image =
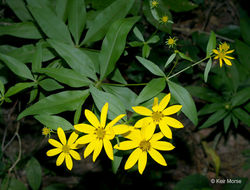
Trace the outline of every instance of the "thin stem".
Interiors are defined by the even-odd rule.
[[[169,76],[172,72],[178,63],[179,59],[179,55],[177,53],[176,57],[177,55],[176,60],[172,68],[167,76],[168,78]]]
[[[105,85],[116,86],[124,87],[129,86],[144,86],[148,84],[149,83],[145,83],[131,84],[121,84],[107,83],[101,83]]]
[[[170,79],[178,75],[183,72],[196,65],[197,65],[202,62],[205,61],[205,60],[211,58],[209,57],[205,57],[205,58],[189,66],[174,74],[169,77],[166,78],[169,79]]]

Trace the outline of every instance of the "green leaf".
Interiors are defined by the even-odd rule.
[[[25,6],[25,4],[23,0],[7,0],[6,2],[11,9],[12,9],[15,14],[21,21],[25,21],[32,20],[32,18]]]
[[[224,104],[223,103],[215,102],[217,103],[206,104],[203,108],[199,110],[198,115],[200,116],[212,113],[222,108],[224,108]]]
[[[148,44],[144,44],[142,50],[142,57],[144,58],[148,58],[148,57],[150,53],[151,48],[150,47]]]
[[[248,113],[242,109],[240,108],[236,108],[238,109],[233,109],[233,112],[234,116],[235,116],[245,124],[249,127],[250,127],[250,117]]]
[[[187,60],[193,62],[193,60],[189,57],[183,53],[182,52],[178,52],[178,54],[182,59]]]
[[[122,102],[114,95],[110,93],[104,92],[99,90],[94,87],[90,87],[90,91],[92,96],[94,100],[95,105],[96,105],[100,112],[105,103],[109,102],[108,118],[111,120],[118,116],[118,115],[122,114],[126,114],[125,108]],[[122,119],[126,119],[126,115],[125,117]]]
[[[113,73],[113,75],[109,78],[112,80],[116,82],[118,82],[122,84],[127,84],[127,82],[124,78],[120,72],[118,68],[116,68]]]
[[[52,40],[48,40],[49,43],[57,52],[68,64],[69,66],[77,72],[84,75],[89,77],[95,80],[97,80],[95,73],[94,65],[92,61],[88,56],[88,55],[79,49],[65,44],[58,41]]]
[[[132,107],[134,104],[135,100],[137,96],[133,91],[126,87],[121,87],[105,85],[102,85],[102,88],[107,92],[116,96],[123,104],[126,109],[133,112]]]
[[[29,183],[30,187],[31,185],[32,190],[38,190],[41,184],[42,176],[42,170],[39,162],[33,157],[28,161],[28,162],[26,166],[26,171],[27,179]]]
[[[54,115],[42,114],[43,115],[38,115],[34,116],[35,118],[36,119],[45,126],[51,129],[56,130],[57,130],[58,127],[61,127],[64,131],[69,130],[75,129],[74,128],[70,122],[69,122],[65,119],[59,116]]]
[[[215,124],[227,116],[228,112],[224,109],[221,109],[217,111],[210,116],[199,128],[200,129],[208,128],[209,127]]]
[[[30,39],[41,39],[42,37],[39,31],[36,27],[32,22],[24,22],[20,23],[16,23],[6,26],[0,26],[0,36],[5,35],[15,36],[16,37]]]
[[[33,88],[30,93],[30,96],[28,104],[29,104],[34,101],[37,96],[38,93],[38,89],[37,88]]]
[[[235,128],[239,127],[238,126],[238,122],[239,122],[236,116],[235,117],[233,113],[232,115],[232,118]]]
[[[87,90],[73,90],[71,91],[66,91],[55,94],[53,94],[40,100],[36,103],[26,109],[18,116],[18,120],[24,117],[29,115],[44,114],[55,114],[60,113],[66,111],[73,111],[77,109],[78,105],[85,101],[86,99],[89,95],[89,91]]]
[[[27,190],[26,186],[20,181],[14,178],[11,178],[8,188],[8,190]]]
[[[223,123],[224,121],[223,125],[224,123],[224,132],[227,133],[229,127],[231,122],[231,114],[230,114],[224,119]]]
[[[198,174],[192,174],[194,175],[190,175],[184,178],[180,181],[178,182],[174,188],[174,190],[183,190],[184,187],[185,189],[186,190],[197,190],[195,189],[203,190],[201,189],[210,187],[210,184],[208,180],[205,176]]]
[[[148,44],[153,43],[157,43],[160,39],[161,38],[157,35],[154,35],[152,36],[148,39],[146,43]]]
[[[101,51],[99,56],[100,68],[100,79],[102,80],[109,74],[114,70],[116,62],[120,57],[122,54],[124,50],[128,33],[134,24],[138,21],[139,17],[130,17],[132,18],[127,18],[118,20],[112,24],[112,25],[109,29],[103,41]]]
[[[145,101],[150,99],[158,94],[164,90],[166,85],[166,80],[163,78],[159,78],[155,79],[152,79],[143,89],[140,93],[135,102],[135,105],[137,105]]]
[[[5,97],[9,97],[14,95],[22,91],[23,90],[24,90],[31,87],[35,85],[35,83],[33,82],[25,82],[23,83],[18,83],[13,86],[9,88],[5,95]]]
[[[50,38],[73,45],[73,43],[71,39],[70,32],[69,32],[67,27],[61,19],[51,10],[47,7],[43,6],[44,7],[38,7],[28,6],[30,11],[34,17],[45,34]]]
[[[241,35],[245,42],[249,45],[250,45],[250,33],[249,35],[250,27],[249,18],[242,18],[244,19],[240,19],[240,29]]]
[[[204,81],[207,82],[208,76],[209,73],[212,65],[212,59],[210,58],[207,63],[206,66],[204,73]]]
[[[168,7],[172,10],[176,12],[182,12],[189,11],[197,7],[199,5],[197,5],[193,3],[188,0],[164,0],[162,1],[164,5]]]
[[[118,152],[119,151],[115,149],[114,150],[114,160],[112,162],[112,170],[114,174],[116,174],[119,168],[123,157],[119,156],[117,156],[115,155],[117,151]]]
[[[194,125],[196,125],[198,124],[198,120],[196,107],[194,102],[191,96],[187,90],[183,87],[169,80],[168,79],[168,84],[171,95],[182,105],[182,107],[181,111],[192,121]]]
[[[0,92],[3,96],[5,93],[5,89],[4,85],[0,79]]]
[[[33,56],[32,65],[32,70],[33,72],[37,72],[42,66],[43,56],[42,48],[42,44],[41,43],[37,43],[35,50],[35,52]]]
[[[55,9],[56,15],[60,18],[65,22],[67,20],[68,12],[69,1],[70,3],[72,0],[71,1],[65,0],[56,0]]]
[[[102,11],[96,16],[94,20],[91,24],[83,42],[80,44],[86,44],[88,43],[97,41],[103,38],[103,37],[107,31],[110,25],[115,21],[126,16],[128,12],[131,8],[134,3],[134,0],[125,0],[127,1],[121,0],[116,0],[109,6]]]
[[[207,42],[206,55],[208,57],[212,54],[212,50],[216,48],[216,36],[214,32],[212,31],[211,31],[208,43]]]
[[[64,87],[54,80],[52,79],[45,79],[41,81],[40,80],[39,84],[44,90],[48,91],[52,91],[60,89],[63,89]]]
[[[153,74],[157,76],[166,77],[163,71],[154,63],[144,58],[137,56],[136,55],[136,59],[145,67]]]
[[[82,112],[82,105],[78,106],[78,107],[75,112],[74,117],[74,124],[78,124],[79,122],[80,117]]]
[[[68,23],[69,29],[73,36],[76,44],[78,45],[79,43],[80,38],[85,25],[86,19],[86,11],[85,4],[84,0],[72,0],[70,1],[69,2],[69,10]]]
[[[43,73],[50,77],[51,77],[60,82],[76,88],[79,87],[87,86],[91,84],[92,83],[89,79],[82,75],[70,69],[62,68],[43,68],[39,70],[39,73]]]
[[[246,87],[248,88],[245,88],[238,92],[232,97],[231,102],[232,106],[235,107],[240,105],[246,102],[250,99],[250,87]]]
[[[176,55],[176,53],[175,53],[171,54],[171,55],[168,59],[164,67],[167,68],[170,63],[175,59]]]
[[[136,37],[141,41],[144,42],[145,41],[143,36],[139,29],[136,27],[134,27],[133,32]]]
[[[0,53],[0,60],[2,60],[6,65],[9,69],[17,75],[24,78],[32,80],[34,80],[34,79],[29,69],[25,64],[14,58]]]
[[[249,72],[247,73],[250,73],[250,69],[249,64],[250,56],[249,51],[250,53],[250,46],[249,46],[246,44],[238,40],[236,40],[235,47],[236,47],[236,51],[239,57],[241,64],[245,69],[247,71]]]

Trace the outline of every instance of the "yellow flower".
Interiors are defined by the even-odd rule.
[[[137,113],[144,116],[148,116],[138,120],[135,124],[135,128],[139,128],[144,127],[146,128],[146,135],[149,139],[153,134],[155,130],[157,124],[159,127],[161,131],[167,138],[172,139],[172,133],[169,127],[170,126],[176,128],[182,128],[184,127],[180,121],[168,116],[177,113],[182,107],[182,105],[174,105],[167,108],[166,108],[169,102],[171,97],[170,93],[163,98],[159,104],[158,103],[158,97],[154,98],[154,102],[151,110],[147,108],[142,106],[136,106],[131,108]]]
[[[162,16],[160,19],[160,23],[165,24],[166,24],[169,20],[168,16],[164,15],[166,16]]]
[[[77,149],[77,145],[75,142],[78,137],[78,135],[76,132],[72,132],[67,142],[65,134],[62,128],[58,128],[57,130],[57,134],[61,142],[61,143],[56,140],[52,139],[49,139],[48,142],[52,145],[57,147],[46,152],[47,156],[54,156],[58,154],[60,154],[57,159],[56,161],[56,165],[59,166],[63,163],[64,159],[66,163],[66,166],[70,171],[73,167],[73,162],[71,156],[76,160],[81,160],[81,158],[78,152],[77,152],[73,149]]]
[[[46,127],[45,126],[42,130],[42,135],[46,136],[49,135],[50,136],[51,131],[52,130]]]
[[[171,48],[173,48],[176,44],[177,38],[175,37],[171,38],[173,37],[169,37],[166,41],[165,44],[166,42],[166,46],[167,45]]]
[[[128,158],[128,160],[127,160],[124,168],[125,170],[129,169],[135,165],[138,160],[138,170],[140,174],[142,174],[146,166],[147,160],[147,153],[158,163],[164,166],[168,166],[164,158],[157,150],[165,151],[169,151],[175,148],[171,143],[163,141],[158,141],[163,138],[163,134],[160,132],[155,134],[149,138],[148,139],[145,135],[144,127],[142,130],[135,129],[133,130],[124,137],[131,140],[121,142],[114,147],[115,149],[122,150],[126,150],[135,149]]]
[[[213,52],[218,55],[213,58],[215,59],[219,59],[220,68],[221,66],[222,68],[223,60],[227,65],[231,66],[232,64],[230,60],[228,59],[233,59],[235,58],[227,55],[228,54],[229,54],[233,52],[234,52],[234,50],[230,50],[229,51],[230,47],[225,41],[224,43],[219,45],[219,49],[213,49]]]
[[[159,4],[158,0],[152,0],[150,4],[152,9],[153,8],[154,8],[158,6]]]
[[[128,130],[128,126],[126,125],[121,124],[119,125],[115,125],[119,120],[125,116],[125,114],[122,114],[118,116],[106,125],[107,114],[108,110],[108,103],[106,103],[102,108],[101,112],[100,121],[97,118],[94,114],[94,113],[89,110],[85,109],[85,115],[87,119],[90,123],[92,125],[86,124],[78,124],[74,126],[76,130],[88,134],[79,138],[76,143],[79,144],[85,144],[89,143],[86,148],[84,152],[84,158],[88,157],[94,150],[93,157],[93,161],[94,163],[101,151],[103,146],[108,157],[112,160],[113,160],[113,148],[111,143],[110,140],[114,139],[115,135],[120,134],[126,133]]]

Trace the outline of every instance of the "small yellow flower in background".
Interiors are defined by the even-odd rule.
[[[177,38],[175,37],[171,38],[173,37],[169,37],[166,41],[165,43],[167,43],[165,44],[169,46],[169,48],[174,48],[172,47],[176,46]]]
[[[75,142],[78,137],[78,135],[76,132],[72,132],[67,142],[65,134],[62,128],[58,128],[57,130],[57,134],[60,140],[60,142],[57,142],[59,141],[53,139],[49,139],[48,142],[56,148],[47,151],[47,156],[54,156],[58,154],[60,154],[57,159],[56,161],[56,165],[59,166],[65,161],[66,163],[66,167],[70,170],[72,170],[73,166],[73,162],[71,156],[76,160],[81,160],[81,158],[78,152],[77,152],[73,149],[77,149],[77,145]]]
[[[159,1],[157,0],[151,0],[150,4],[151,8],[154,8],[158,6],[159,5]]]
[[[51,131],[52,130],[46,127],[45,126],[42,130],[42,135],[47,136],[49,135],[50,136]]]
[[[163,138],[163,134],[160,132],[152,135],[150,138],[146,137],[145,131],[144,129],[146,128],[142,128],[142,130],[138,130],[138,129],[131,130],[131,132],[124,136],[125,138],[129,139],[128,141],[124,141],[119,143],[119,146],[118,144],[113,148],[120,150],[126,150],[135,149],[128,158],[125,165],[125,170],[132,168],[137,162],[138,160],[138,170],[140,174],[142,174],[146,166],[147,160],[147,153],[158,163],[164,166],[168,166],[164,158],[157,150],[165,151],[169,151],[174,149],[175,148],[171,143],[163,141],[158,141]]]
[[[159,104],[158,103],[158,98],[156,97],[154,98],[154,102],[151,110],[147,108],[142,106],[136,106],[131,108],[137,113],[147,117],[145,117],[141,119],[136,122],[134,127],[137,128],[146,128],[146,137],[149,138],[152,136],[156,128],[156,124],[157,126],[158,124],[161,131],[167,138],[172,139],[172,133],[169,127],[170,126],[176,128],[182,128],[184,127],[182,123],[175,119],[168,116],[177,113],[182,107],[182,105],[174,105],[167,108],[166,108],[169,102],[171,97],[170,93],[163,98]]]
[[[159,22],[163,24],[166,24],[169,20],[168,16],[164,15],[166,16],[163,16],[161,17]]]
[[[217,54],[214,58],[215,59],[219,59],[219,63],[221,68],[223,64],[223,60],[227,65],[231,66],[232,64],[230,60],[228,59],[233,59],[235,58],[227,55],[228,54],[229,54],[235,51],[233,50],[228,50],[230,49],[230,45],[229,45],[225,42],[219,45],[219,49],[213,49],[213,51],[216,55]]]
[[[106,125],[106,122],[108,110],[108,103],[106,103],[102,108],[101,112],[100,121],[97,118],[94,114],[94,113],[87,109],[85,111],[85,115],[87,119],[90,123],[92,125],[86,124],[78,124],[74,126],[76,130],[88,134],[79,138],[76,143],[79,144],[88,144],[84,152],[84,158],[88,157],[94,150],[93,157],[93,162],[95,162],[101,151],[103,146],[108,157],[112,160],[113,160],[113,148],[111,143],[110,140],[114,139],[115,135],[126,133],[128,130],[128,126],[123,124],[115,125],[119,120],[125,116],[125,114],[122,114],[118,116]]]

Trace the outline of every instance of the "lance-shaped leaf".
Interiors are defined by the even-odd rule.
[[[5,95],[5,97],[9,97],[18,93],[21,92],[21,91],[31,87],[35,85],[35,83],[33,82],[26,82],[22,83],[18,83],[13,86],[9,88]]]
[[[33,157],[28,161],[28,162],[26,166],[25,172],[26,170],[27,179],[29,183],[30,187],[31,185],[32,190],[38,190],[41,184],[42,176],[42,169],[38,161]]]
[[[209,57],[211,55],[212,51],[212,50],[216,48],[216,36],[214,32],[212,31],[210,35],[206,50],[206,56]]]
[[[181,111],[192,121],[194,125],[197,125],[198,122],[197,111],[195,104],[191,96],[187,90],[183,87],[173,82],[168,80],[168,84],[171,94],[174,98],[176,100],[182,105],[182,107]]]
[[[212,65],[212,59],[210,58],[206,65],[206,67],[204,73],[204,81],[207,82],[208,76],[209,73]]]
[[[138,21],[139,17],[130,17],[132,18],[127,18],[118,20],[111,26],[104,40],[103,41],[101,51],[99,56],[100,66],[100,71],[101,77],[100,75],[101,80],[103,79],[114,70],[115,66],[115,64],[123,52],[125,47],[127,34],[135,23],[136,22]]]
[[[166,80],[163,78],[159,78],[155,79],[152,79],[143,89],[140,93],[135,102],[135,105],[141,104],[140,103],[150,99],[155,96],[159,94],[159,93],[163,91],[166,85]]]
[[[0,36],[5,35],[15,36],[16,37],[30,39],[41,39],[42,37],[39,31],[36,27],[32,22],[24,22],[20,23],[16,23],[6,26],[0,26]]]
[[[68,6],[69,2],[73,1],[72,0],[68,1],[69,0],[56,0],[55,9],[56,15],[60,18],[65,22],[67,20],[68,14]]]
[[[246,102],[250,99],[250,87],[246,87],[248,88],[244,88],[236,93],[232,98],[231,101],[232,106],[235,107],[240,105]]]
[[[50,77],[51,77],[62,83],[66,84],[72,87],[81,87],[90,85],[92,83],[89,79],[82,75],[70,69],[62,68],[44,68],[39,70],[40,73],[43,73]]]
[[[74,129],[74,128],[70,122],[63,118],[59,116],[53,115],[41,114],[43,115],[38,115],[34,116],[35,118],[36,119],[44,125],[49,128],[55,130],[57,130],[58,127],[61,127],[64,131],[72,129]]]
[[[61,85],[56,81],[52,79],[48,78],[46,79],[45,79],[41,81],[39,81],[39,85],[45,90],[48,91],[52,91],[64,88],[62,85]]]
[[[99,40],[103,38],[103,37],[107,31],[111,23],[112,23],[117,20],[126,16],[128,12],[131,8],[134,3],[134,0],[125,0],[127,1],[121,0],[116,0],[116,1],[102,11],[97,15],[95,19],[91,24],[83,42],[82,41],[81,46],[83,43],[86,44],[90,42],[94,42]]]
[[[175,53],[171,54],[171,55],[168,59],[164,67],[167,68],[169,64],[173,61],[176,56],[176,53]]]
[[[6,65],[9,69],[17,75],[24,78],[34,80],[34,79],[29,69],[25,64],[14,58],[0,53],[0,60],[2,60]]]
[[[136,55],[136,59],[145,67],[152,73],[155,75],[163,77],[165,77],[165,75],[163,71],[154,63],[144,58],[137,56]]]
[[[250,127],[250,120],[249,113],[248,113],[242,109],[240,108],[235,108],[237,109],[233,109],[233,115],[235,116],[245,124],[249,127]]]
[[[46,35],[50,38],[73,45],[73,43],[71,39],[70,33],[67,27],[63,21],[50,9],[49,8],[44,6],[40,7],[29,6],[29,9],[41,28]]]
[[[90,90],[92,96],[94,100],[95,104],[99,110],[100,111],[105,103],[107,102],[109,103],[108,118],[112,120],[120,114],[126,114],[125,108],[122,102],[114,95],[110,93],[104,92],[99,90],[94,87],[91,87]],[[126,117],[127,116],[123,117],[126,118]]]
[[[69,1],[69,10],[68,21],[69,29],[73,36],[76,44],[79,44],[79,41],[83,30],[85,25],[86,19],[86,12],[84,0],[73,0]]]
[[[8,5],[13,11],[18,18],[22,21],[32,20],[32,18],[27,9],[23,0],[8,0],[6,1]]]
[[[29,115],[46,114],[55,114],[60,113],[66,111],[73,111],[77,109],[78,105],[83,103],[89,95],[89,91],[87,90],[82,91],[80,90],[73,90],[71,91],[66,91],[51,95],[40,100],[36,103],[26,109],[18,116],[18,120],[24,117]]]
[[[78,72],[95,80],[97,79],[95,73],[94,65],[92,61],[88,56],[87,54],[77,48],[74,47],[55,40],[50,40],[52,39],[48,40],[49,43],[57,52],[68,64],[69,66],[77,72]]]

